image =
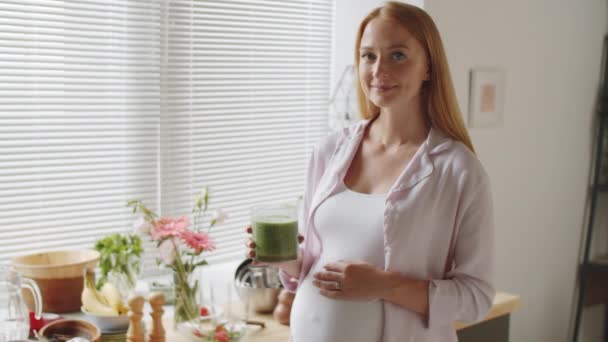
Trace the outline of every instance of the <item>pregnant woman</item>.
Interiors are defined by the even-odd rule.
[[[493,214],[489,179],[476,156],[457,104],[445,53],[437,28],[427,13],[417,7],[397,2],[389,2],[370,13],[361,23],[356,37],[355,60],[358,77],[359,106],[363,119],[353,126],[328,136],[314,149],[309,163],[300,229],[304,242],[296,260],[272,264],[281,268],[283,285],[296,294],[291,313],[291,337],[294,342],[456,342],[453,321],[472,322],[483,318],[491,307],[495,292],[492,284],[493,262]],[[255,258],[255,243],[248,238],[248,257]]]

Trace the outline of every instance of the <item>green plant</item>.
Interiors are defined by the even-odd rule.
[[[100,254],[99,266],[101,271],[101,275],[95,287],[100,288],[108,280],[108,276],[112,273],[120,274],[124,276],[127,285],[131,288],[135,286],[138,274],[140,273],[141,267],[140,259],[143,251],[141,238],[135,234],[122,234],[116,233],[98,240],[95,245],[95,248]]]

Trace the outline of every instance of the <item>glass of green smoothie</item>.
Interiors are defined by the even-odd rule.
[[[277,262],[297,259],[298,241],[298,231],[297,208],[295,205],[285,204],[272,204],[268,205],[258,205],[251,208],[251,224],[253,232],[252,236],[255,243],[256,260],[264,262]]]

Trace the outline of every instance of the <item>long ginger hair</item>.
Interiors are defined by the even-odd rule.
[[[360,58],[359,51],[362,37],[367,24],[376,17],[385,16],[396,20],[404,26],[424,48],[427,56],[429,71],[429,79],[423,87],[422,98],[426,118],[432,126],[455,140],[462,142],[474,153],[474,148],[467,130],[464,124],[455,94],[445,52],[438,29],[429,15],[423,10],[415,6],[403,3],[390,1],[375,9],[365,17],[359,26],[356,38],[355,55],[355,64],[358,71]],[[381,110],[364,95],[360,80],[357,81],[359,109],[363,119],[371,119],[378,115]]]

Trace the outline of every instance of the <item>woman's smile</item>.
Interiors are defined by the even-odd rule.
[[[378,92],[386,92],[393,89],[395,89],[398,87],[395,85],[389,85],[380,84],[376,85],[373,85],[370,87]]]

